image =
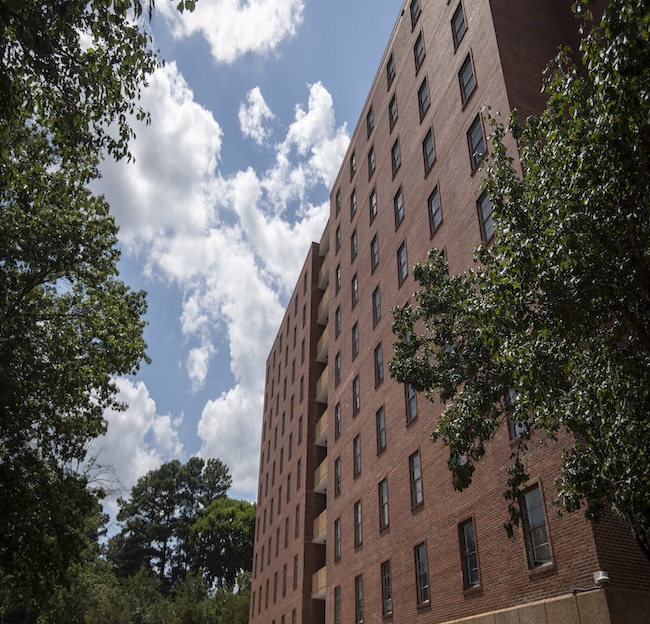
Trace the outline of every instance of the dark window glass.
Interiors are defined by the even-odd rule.
[[[490,196],[484,193],[479,198],[477,205],[481,231],[482,241],[487,242],[491,240],[494,234],[494,222],[492,216],[492,204]]]
[[[390,101],[389,106],[389,125],[391,132],[398,118],[398,108],[397,103],[396,94],[394,94]]]
[[[395,222],[396,228],[400,225],[404,217],[404,203],[402,189],[400,188],[396,194],[394,198],[394,206]]]
[[[478,114],[467,132],[467,138],[471,165],[473,171],[477,169],[481,162],[486,150],[481,119]]]
[[[420,119],[422,120],[430,105],[429,91],[428,86],[428,82],[426,78],[425,78],[420,87],[418,91],[418,99],[419,105]]]
[[[435,147],[432,129],[429,129],[422,144],[423,158],[425,173],[426,174],[430,171],[435,161],[436,157]]]
[[[416,40],[414,47],[414,54],[416,73],[420,69],[426,55],[424,43],[423,33],[421,31]]]
[[[399,138],[394,144],[391,151],[392,171],[393,176],[395,176],[401,165],[401,160]]]
[[[414,27],[420,15],[421,11],[420,4],[419,0],[412,0],[410,4],[410,13],[411,17],[412,27]]]
[[[466,589],[479,585],[479,575],[476,544],[473,521],[471,518],[459,524],[459,534],[461,553],[463,568],[463,584]]]
[[[438,187],[436,186],[428,199],[428,206],[430,229],[432,235],[434,234],[442,222],[442,213],[439,192]]]
[[[473,65],[470,55],[468,54],[458,74],[461,93],[462,105],[466,103],[476,87],[476,82]]]
[[[386,68],[388,88],[390,87],[395,77],[395,67],[393,55],[391,54],[387,62]]]
[[[467,28],[462,3],[461,1],[456,9],[452,18],[451,23],[452,35],[455,49],[457,48],[463,38]]]

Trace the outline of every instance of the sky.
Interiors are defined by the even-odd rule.
[[[198,0],[194,13],[178,13],[173,0],[159,0],[148,26],[165,64],[150,77],[141,101],[152,117],[149,126],[133,121],[137,137],[129,147],[135,161],[105,162],[94,190],[105,195],[120,228],[120,276],[129,286],[148,292],[145,338],[152,364],[143,366],[135,377],[117,379],[119,398],[130,405],[125,412],[106,412],[107,431],[90,449],[100,465],[109,467],[111,492],[104,509],[114,516],[117,496],[127,497],[138,478],[167,461],[217,457],[228,466],[233,480],[230,497],[256,500],[265,363],[311,241],[319,240],[329,214],[329,194],[402,4],[397,0]]]

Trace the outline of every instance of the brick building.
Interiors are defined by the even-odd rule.
[[[563,441],[530,449],[531,480],[523,498],[528,520],[511,541],[502,527],[508,513],[502,494],[517,427],[501,431],[477,469],[472,486],[462,493],[454,492],[444,450],[428,440],[440,408],[388,378],[388,363],[392,355],[391,308],[405,304],[415,288],[409,270],[434,246],[444,252],[453,273],[470,267],[475,246],[492,235],[490,199],[482,193],[478,154],[486,148],[483,106],[506,114],[514,107],[523,115],[542,110],[541,72],[560,44],[577,45],[577,28],[568,0],[405,0],[331,194],[330,220],[318,244],[313,242],[267,362],[250,621],[268,624],[303,624],[375,622],[567,623],[650,623],[650,567],[626,529],[611,518],[594,527],[577,513],[560,518],[551,504]],[[611,580],[606,589],[594,589],[594,572],[606,570]]]

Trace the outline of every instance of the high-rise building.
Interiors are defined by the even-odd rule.
[[[428,439],[441,408],[391,379],[387,373],[395,339],[391,332],[392,307],[406,305],[415,289],[410,269],[435,247],[444,253],[452,273],[469,268],[476,245],[493,237],[490,198],[481,192],[480,156],[487,150],[484,105],[505,116],[515,108],[523,115],[542,111],[542,70],[561,44],[578,45],[577,23],[570,13],[570,0],[405,0],[331,193],[330,219],[319,244],[313,242],[267,362],[251,601],[249,623],[302,624],[379,622],[556,623],[650,623],[650,567],[627,530],[611,517],[594,526],[577,513],[559,517],[552,502],[563,442],[532,446],[528,454],[532,474],[522,500],[526,516],[513,541],[506,536],[507,505],[502,495],[511,453],[519,432],[516,425],[499,432],[466,492],[454,492],[445,450]],[[595,585],[594,572],[607,571],[610,583]]]

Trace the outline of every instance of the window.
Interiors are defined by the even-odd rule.
[[[341,521],[339,517],[334,523],[334,558],[338,560],[341,556]]]
[[[419,104],[420,120],[422,120],[430,105],[429,91],[428,86],[428,82],[426,78],[425,78],[420,87],[418,91],[418,100]]]
[[[335,330],[335,337],[338,337],[340,333],[341,329],[341,311],[340,306],[338,306],[335,312],[335,324],[334,322]]]
[[[413,421],[417,416],[417,406],[416,395],[415,391],[411,385],[407,383],[405,386],[406,415],[407,419],[407,424]]]
[[[423,494],[421,472],[420,456],[419,451],[410,456],[409,460],[410,472],[411,494],[411,501],[413,508],[423,502]]]
[[[294,555],[293,568],[293,590],[297,589],[298,583],[298,555]],[[295,615],[293,619],[295,623]],[[295,614],[295,609],[294,611],[294,613]]]
[[[373,324],[376,324],[380,320],[381,316],[381,304],[380,291],[378,286],[373,292],[372,298],[373,320]]]
[[[334,412],[334,424],[335,440],[339,437],[341,433],[341,407],[340,402],[336,404]]]
[[[476,81],[472,61],[470,55],[468,54],[458,74],[461,93],[461,98],[463,106],[467,102],[474,91],[476,87]]]
[[[426,544],[423,542],[415,547],[416,584],[417,586],[417,599],[418,605],[429,601],[429,592],[427,566]]]
[[[340,211],[341,207],[341,193],[339,188],[336,193],[335,199],[335,203],[336,215],[338,215]]]
[[[282,596],[284,597],[286,596],[287,588],[287,564],[284,564],[283,569],[282,591]]]
[[[354,506],[354,542],[355,546],[361,545],[362,541],[362,512],[361,501],[357,501]]]
[[[378,488],[379,502],[379,519],[380,529],[383,529],[387,527],[389,523],[388,506],[388,488],[387,479],[383,479],[379,484]]]
[[[299,396],[299,401],[302,402],[304,397],[304,376],[302,376],[300,381]]]
[[[354,477],[358,476],[361,471],[361,446],[360,435],[357,435],[353,441],[353,473]]]
[[[435,233],[442,222],[442,216],[441,205],[438,186],[436,186],[428,199],[428,207],[430,230],[432,236]]]
[[[395,77],[395,67],[393,55],[391,54],[387,62],[386,68],[388,88],[390,87]]]
[[[481,119],[478,114],[467,132],[467,138],[472,171],[476,170],[480,164],[486,150]]]
[[[371,106],[368,112],[366,118],[367,126],[367,130],[368,138],[370,135],[374,127],[374,116],[373,109]]]
[[[336,266],[335,275],[335,293],[338,294],[341,284],[341,271],[340,264]]]
[[[374,351],[374,359],[375,381],[375,386],[379,385],[383,380],[383,358],[382,345],[378,344]]]
[[[420,15],[421,11],[420,4],[419,0],[412,0],[410,4],[410,11],[412,27],[414,27]]]
[[[528,559],[528,564],[530,569],[538,567],[552,561],[550,545],[547,531],[542,497],[540,488],[537,485],[530,488],[521,495],[520,505],[523,513],[524,529]]]
[[[474,528],[472,519],[468,519],[459,525],[459,535],[463,573],[463,584],[465,589],[479,585],[479,576],[476,546]]]
[[[381,564],[382,594],[382,614],[385,615],[392,613],[391,583],[391,574],[390,561],[386,561]]]
[[[351,261],[352,261],[356,258],[358,251],[357,237],[357,233],[356,229],[352,232],[351,237]]]
[[[334,588],[334,624],[341,624],[341,588],[342,587],[338,586]]]
[[[289,473],[287,477],[287,484],[286,488],[287,492],[286,494],[286,498],[287,504],[290,500],[291,490],[291,473]]]
[[[301,485],[301,475],[302,471],[301,470],[302,464],[302,460],[298,458],[297,466],[296,485],[296,489],[300,491]]]
[[[377,445],[377,453],[379,453],[386,448],[386,429],[385,414],[384,409],[382,406],[376,413],[376,423]]]
[[[376,189],[373,189],[369,197],[369,203],[370,223],[372,223],[377,214],[377,196]]]
[[[341,359],[340,352],[337,352],[335,357],[334,368],[334,376],[335,386],[339,385],[341,378]]]
[[[303,435],[303,418],[301,415],[299,419],[298,436],[298,444],[300,445],[302,441]]]
[[[289,518],[288,516],[285,520],[285,538],[284,545],[286,549],[288,547],[289,537]]]
[[[407,255],[406,250],[405,243],[402,243],[399,248],[397,254],[398,280],[400,285],[405,281],[408,276],[408,272]]]
[[[356,322],[352,329],[352,358],[355,358],[359,351],[359,326]]]
[[[363,622],[363,580],[361,575],[355,577],[355,623],[359,624]]]
[[[340,457],[335,460],[334,481],[334,488],[335,496],[339,496],[341,489],[341,462]]]
[[[376,234],[371,241],[371,269],[373,273],[377,266],[379,261],[378,241],[378,237]]]
[[[432,129],[429,129],[422,144],[423,159],[425,174],[427,174],[432,168],[436,158],[436,155],[434,142]]]
[[[358,278],[356,273],[352,278],[351,285],[351,305],[353,309],[357,304],[359,295],[358,290]]]
[[[391,132],[398,118],[398,108],[397,103],[396,94],[394,94],[390,101],[389,106],[389,128]]]
[[[404,203],[402,189],[400,188],[396,194],[394,198],[394,207],[395,223],[396,229],[400,225],[404,218]]]
[[[299,503],[296,507],[295,512],[295,537],[298,537],[300,532],[300,506]]]
[[[451,22],[452,35],[455,49],[457,49],[467,29],[462,3],[460,2],[453,15]]]
[[[353,151],[349,161],[350,167],[350,178],[352,179],[356,171],[356,155]]]
[[[424,43],[423,33],[421,31],[417,38],[414,46],[414,50],[415,68],[417,73],[422,65],[423,62],[426,55]]]
[[[336,229],[335,234],[335,251],[337,254],[340,250],[341,246],[341,229],[340,224],[339,224]]]
[[[370,150],[368,154],[368,175],[369,179],[371,178],[373,173],[374,173],[376,164],[375,161],[375,155],[374,146],[369,149]]]
[[[360,383],[358,375],[353,381],[353,415],[355,415],[359,412],[360,408]]]
[[[356,212],[357,206],[357,198],[356,189],[354,189],[351,194],[350,202],[350,206],[351,218],[353,218]]]
[[[400,148],[399,139],[397,139],[394,144],[391,151],[392,173],[393,177],[395,176],[400,167],[401,163]]]
[[[483,242],[489,242],[494,235],[494,223],[492,215],[492,204],[490,196],[486,193],[483,193],[479,198],[477,202],[477,206],[482,238]]]

